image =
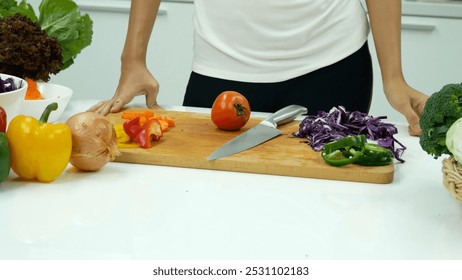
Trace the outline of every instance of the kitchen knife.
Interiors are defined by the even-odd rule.
[[[301,114],[307,114],[307,108],[297,105],[290,105],[283,108],[272,114],[254,127],[234,138],[220,147],[207,158],[209,160],[213,160],[235,154],[254,147],[271,139],[283,133],[281,130],[277,129],[277,126],[293,121],[298,116]]]

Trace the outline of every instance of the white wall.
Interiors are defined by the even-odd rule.
[[[90,1],[75,1],[82,4],[80,12],[89,14],[93,21],[93,39],[92,44],[83,50],[77,57],[73,65],[52,77],[51,82],[65,85],[71,87],[74,91],[73,99],[107,99],[113,96],[117,86],[120,73],[120,57],[125,39],[128,21],[129,0],[108,0]],[[193,7],[192,3],[170,2],[162,2],[149,45],[147,61],[148,66],[160,84],[160,90],[158,98],[158,103],[166,105],[181,105],[183,100],[184,92],[191,69],[192,57],[192,17]],[[31,5],[38,6],[41,0],[30,0]],[[140,97],[141,102],[145,101]]]

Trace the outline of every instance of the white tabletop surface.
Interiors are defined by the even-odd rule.
[[[441,159],[435,160],[420,149],[418,138],[409,136],[405,125],[398,124],[399,133],[396,138],[408,147],[403,156],[405,164],[396,164],[394,182],[385,185],[193,169],[118,163],[112,162],[96,173],[80,173],[70,165],[58,179],[51,183],[19,180],[12,171],[9,180],[0,184],[0,259],[222,259],[234,260],[241,259],[322,259],[462,259],[462,206],[452,198],[442,184]],[[71,101],[62,119],[86,109],[97,101]],[[192,110],[181,107],[167,107],[167,109]]]

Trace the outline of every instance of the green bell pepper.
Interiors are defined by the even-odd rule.
[[[325,145],[322,154],[322,156],[325,162],[333,166],[343,166],[349,164],[356,164],[364,166],[381,166],[391,164],[393,161],[394,155],[392,151],[379,145],[372,143],[367,143],[365,135],[357,135],[353,136],[349,136],[336,141],[331,142]]]
[[[10,170],[10,151],[8,138],[4,132],[0,132],[0,183],[4,181],[8,178]]]
[[[338,167],[353,163],[361,157],[364,152],[365,147],[366,139],[365,135],[357,135],[353,136],[349,136],[329,143],[325,144],[323,148],[322,155],[324,161],[333,166],[337,166]],[[344,151],[348,151],[348,153],[345,157]]]
[[[386,148],[376,144],[372,143],[365,143],[365,148],[364,153],[353,163],[358,165],[367,166],[381,166],[391,164],[393,161],[394,155],[392,151]],[[348,151],[345,151],[344,156],[348,156]]]

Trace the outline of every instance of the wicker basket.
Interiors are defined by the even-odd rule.
[[[462,168],[452,156],[447,158],[443,159],[442,163],[443,181],[445,187],[450,193],[457,201],[462,203]]]

